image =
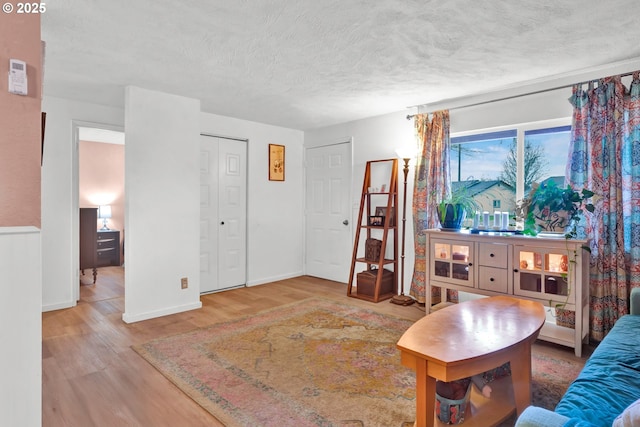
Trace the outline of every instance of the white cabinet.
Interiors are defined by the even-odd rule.
[[[514,257],[518,263],[514,273],[514,294],[521,296],[552,301],[556,304],[575,303],[575,292],[570,292],[570,286],[568,282],[569,277],[569,257],[574,255],[566,250],[558,248],[532,247],[528,246],[514,245]]]
[[[441,295],[446,295],[445,289],[455,289],[459,291],[489,296],[496,295],[507,295],[540,302],[547,307],[547,320],[539,336],[540,339],[574,348],[577,356],[581,356],[582,344],[588,336],[588,305],[589,293],[588,253],[584,248],[588,243],[584,240],[567,240],[563,237],[547,238],[520,236],[499,233],[471,234],[467,232],[445,232],[438,230],[426,230],[428,247],[426,305],[431,308],[431,285],[442,288]],[[576,314],[574,325],[558,324],[555,309],[557,305]]]
[[[474,279],[473,280],[474,272],[472,261],[473,257],[473,245],[465,242],[453,241],[445,239],[434,239],[430,249],[430,256],[433,261],[430,276],[431,280],[446,280],[447,282],[466,287],[473,287]]]
[[[497,243],[478,242],[478,277],[476,281],[478,288],[484,290],[502,293],[510,293],[509,267],[510,263],[509,249],[509,245]]]

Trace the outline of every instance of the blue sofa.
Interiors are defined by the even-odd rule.
[[[542,408],[530,406],[518,417],[515,427],[610,427],[615,419],[629,406],[640,398],[640,288],[634,288],[631,294],[631,314],[621,317],[591,355],[577,378],[570,386],[553,412]]]

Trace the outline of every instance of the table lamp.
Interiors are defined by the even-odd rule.
[[[111,205],[100,205],[98,209],[98,218],[103,219],[103,226],[100,230],[110,230],[107,225],[107,220],[112,217],[111,209]]]

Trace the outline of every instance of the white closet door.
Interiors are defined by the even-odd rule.
[[[207,136],[201,136],[201,262],[201,293],[210,292],[240,286],[246,284],[246,182],[247,178],[246,163],[246,142]]]

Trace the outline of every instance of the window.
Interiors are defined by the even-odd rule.
[[[524,156],[524,190],[526,195],[530,190],[532,182],[540,182],[552,179],[558,184],[563,187],[566,170],[571,132],[571,126],[562,126],[558,127],[527,130],[523,133],[525,137]]]
[[[497,179],[510,148],[516,141],[516,129],[504,131],[479,134],[451,138],[451,173],[453,182],[459,181],[480,180],[484,181]]]
[[[464,185],[484,211],[502,210],[514,213],[517,200],[521,199],[530,191],[532,183],[553,179],[559,185],[563,186],[570,139],[570,119],[562,119],[503,128],[489,132],[466,132],[462,134],[453,134],[451,141],[451,168],[452,190]]]

